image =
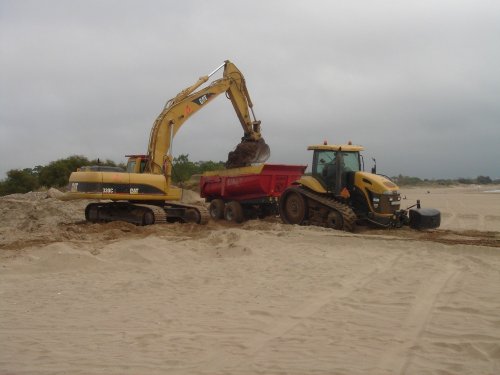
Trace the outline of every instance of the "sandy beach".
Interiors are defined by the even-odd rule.
[[[0,374],[410,374],[500,374],[500,186],[461,186],[402,189],[404,207],[421,198],[422,206],[440,209],[442,216],[441,229],[420,233],[407,228],[390,230],[359,228],[354,234],[315,227],[283,225],[278,218],[248,221],[241,225],[210,221],[208,225],[175,224],[138,227],[124,223],[85,224],[83,214],[86,201],[62,202],[42,192],[11,195],[0,199]]]

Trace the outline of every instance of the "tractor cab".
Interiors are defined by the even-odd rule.
[[[350,144],[342,145],[328,145],[326,142],[322,145],[317,145],[309,146],[308,150],[314,150],[312,169],[312,176],[319,181],[326,190],[340,196],[342,190],[352,184],[354,173],[362,170],[362,162],[360,154],[364,147]]]

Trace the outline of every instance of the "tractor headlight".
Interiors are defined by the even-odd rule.
[[[400,205],[401,197],[398,190],[390,191],[387,190],[382,193],[382,195],[387,197],[388,203],[392,206],[398,206]]]

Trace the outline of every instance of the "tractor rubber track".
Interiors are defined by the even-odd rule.
[[[352,208],[345,204],[338,201],[333,198],[328,198],[301,187],[291,187],[290,189],[295,191],[311,200],[315,201],[326,207],[338,211],[342,215],[343,221],[343,226],[342,230],[350,232],[354,231],[357,218]],[[326,221],[319,225],[327,227]]]

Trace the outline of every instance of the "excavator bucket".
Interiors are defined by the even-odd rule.
[[[229,152],[228,157],[226,164],[225,163],[226,168],[236,168],[248,166],[254,163],[263,163],[269,158],[270,154],[270,148],[265,142],[263,138],[262,138],[257,141],[249,140],[244,140],[236,146],[234,151]]]

